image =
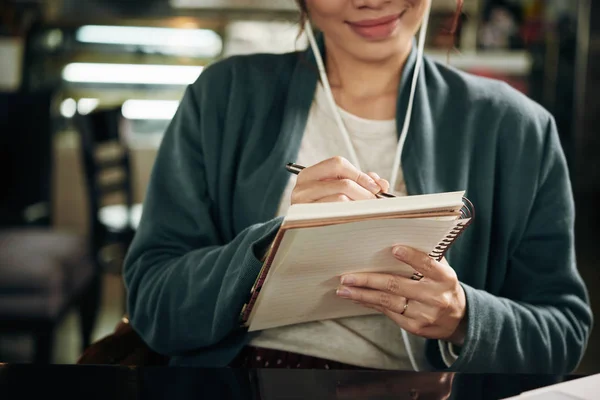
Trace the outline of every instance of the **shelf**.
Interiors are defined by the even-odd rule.
[[[449,56],[447,51],[439,50],[426,50],[425,53],[431,58],[441,63],[449,65],[462,70],[471,70],[473,69],[482,70],[509,75],[525,75],[529,74],[532,64],[532,59],[529,53],[525,51],[480,52],[464,52],[464,53],[450,52]]]

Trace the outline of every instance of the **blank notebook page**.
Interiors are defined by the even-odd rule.
[[[392,246],[399,244],[411,247],[429,253],[462,221],[443,219],[380,219],[325,226],[287,230],[279,247],[250,318],[250,331],[265,329],[304,322],[370,314],[375,312],[335,296],[341,275],[352,272],[387,272],[410,277],[414,271],[411,267],[398,261],[392,254]]]
[[[329,219],[338,217],[380,215],[388,213],[413,212],[442,209],[454,209],[459,210],[463,205],[463,201],[464,191],[420,195],[404,196],[393,198],[381,199],[363,200],[347,202],[316,203],[296,204],[291,206],[286,217],[286,222],[318,219]]]

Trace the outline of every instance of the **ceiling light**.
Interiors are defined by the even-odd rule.
[[[175,100],[126,100],[122,107],[122,113],[125,118],[133,120],[171,120],[174,116],[179,106],[179,101]]]
[[[68,99],[63,100],[60,105],[60,113],[63,117],[68,118],[72,118],[75,114],[77,110],[77,103],[74,99],[70,98],[66,98]]]
[[[98,105],[99,104],[99,100],[95,98],[82,98],[78,100],[77,105],[77,110],[79,114],[84,115],[88,114],[94,110]]]
[[[187,85],[193,83],[198,77],[203,70],[202,66],[157,65],[133,64],[114,64],[92,63],[72,63],[65,66],[62,75],[64,80],[69,82],[86,83],[142,84],[171,85]]]
[[[199,54],[205,57],[214,57],[221,53],[222,47],[222,39],[217,33],[211,30],[203,29],[186,29],[151,27],[115,26],[87,25],[78,29],[76,33],[76,39],[81,42],[90,43],[125,45],[150,46],[169,48],[183,48],[196,49]]]
[[[170,6],[177,9],[183,8],[198,9],[229,9],[233,10],[238,9],[248,9],[274,11],[298,11],[298,8],[294,1],[286,0],[169,0]]]

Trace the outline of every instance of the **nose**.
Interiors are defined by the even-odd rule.
[[[357,8],[361,8],[380,9],[389,4],[392,3],[392,0],[353,0],[354,6]]]

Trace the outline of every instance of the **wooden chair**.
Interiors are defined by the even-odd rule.
[[[124,257],[133,237],[141,216],[141,204],[133,204],[132,173],[129,150],[121,128],[123,121],[120,107],[97,110],[85,115],[75,114],[74,121],[81,139],[81,155],[84,168],[89,208],[90,234],[92,239],[93,250],[102,265],[102,269],[111,273],[120,274]]]
[[[101,274],[91,254],[87,237],[67,232],[60,232],[52,227],[52,129],[51,106],[53,96],[52,92],[0,94],[0,175],[0,265],[0,334],[28,333],[35,339],[34,354],[30,361],[49,364],[52,360],[52,348],[56,327],[70,310],[78,309],[81,322],[82,345],[84,349],[90,345],[93,328],[99,311],[101,291]]]

